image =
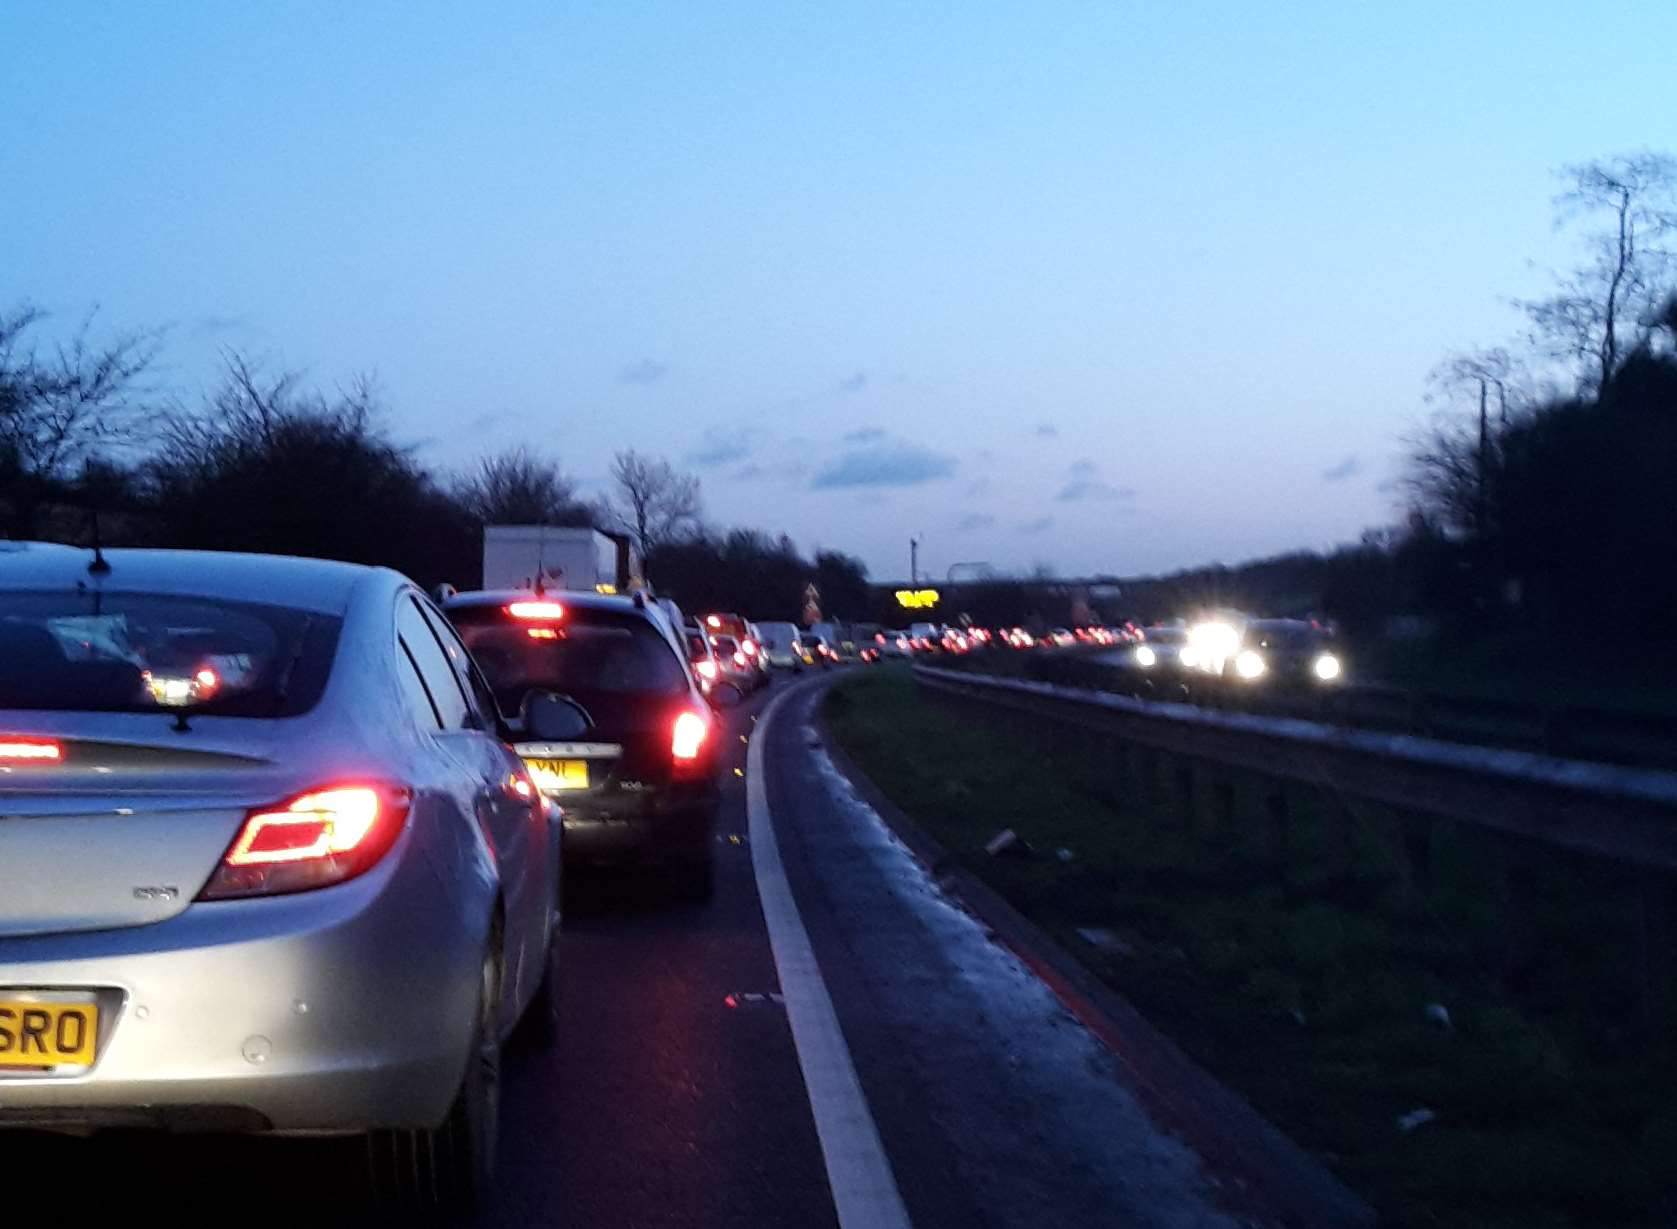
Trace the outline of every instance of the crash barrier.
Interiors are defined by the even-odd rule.
[[[1143,781],[1153,790],[1167,780],[1182,807],[1210,827],[1234,820],[1231,774],[1254,774],[1267,782],[1263,816],[1273,848],[1284,850],[1290,816],[1289,783],[1314,787],[1340,803],[1367,802],[1406,816],[1440,819],[1495,835],[1487,894],[1510,941],[1510,961],[1532,901],[1531,850],[1552,850],[1611,866],[1616,904],[1630,900],[1629,968],[1641,1021],[1651,1032],[1670,1016],[1673,884],[1677,881],[1677,773],[1568,759],[1528,751],[1463,744],[1283,717],[1223,711],[973,672],[918,666],[912,672],[918,685],[939,696],[997,707],[1074,728],[1091,755],[1104,755],[1124,777]],[[1428,822],[1406,824],[1399,856],[1408,881],[1426,890],[1437,832]]]
[[[1143,699],[1180,700],[1219,709],[1295,717],[1460,742],[1534,750],[1557,756],[1677,770],[1677,714],[1616,710],[1591,705],[1483,699],[1374,684],[1342,684],[1288,692],[1190,672],[1153,672],[1084,656],[1059,656],[1032,663],[1034,675],[1044,681],[1077,685],[1083,683]]]

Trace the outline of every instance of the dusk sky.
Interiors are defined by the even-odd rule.
[[[909,535],[934,576],[956,561],[1132,574],[1334,544],[1396,518],[1403,435],[1426,418],[1424,376],[1449,348],[1505,341],[1520,325],[1509,299],[1537,293],[1577,251],[1550,220],[1558,166],[1677,139],[1677,3],[1135,4],[1130,3],[638,4],[84,4],[11,1],[1,9],[0,304],[32,300],[67,328],[96,304],[110,327],[170,324],[161,382],[190,401],[215,378],[220,347],[245,349],[327,386],[375,371],[389,403],[391,430],[437,469],[464,467],[485,450],[529,442],[597,490],[614,450],[633,445],[700,473],[710,522],[788,531],[800,545],[854,551],[883,579],[906,575]]]

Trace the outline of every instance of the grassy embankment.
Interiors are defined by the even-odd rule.
[[[1293,789],[1284,850],[1263,839],[1262,781],[1235,780],[1234,822],[1219,826],[1191,819],[1169,773],[1127,777],[1079,741],[993,710],[952,707],[921,695],[904,669],[887,668],[853,676],[831,694],[826,717],[837,739],[874,782],[967,866],[1078,955],[1204,1065],[1330,1165],[1394,1226],[1520,1229],[1677,1224],[1677,1086],[1669,1044],[1640,1043],[1627,985],[1632,914],[1621,885],[1605,868],[1535,859],[1526,896],[1542,904],[1524,925],[1518,949],[1537,958],[1509,962],[1510,938],[1496,916],[1491,847],[1474,834],[1436,824],[1431,891],[1417,891],[1399,860],[1404,819]],[[1038,850],[1027,860],[989,859],[983,842],[1010,826]],[[1076,935],[1091,926],[1111,930],[1118,945],[1101,951]],[[1398,1117],[1425,1108],[1436,1118],[1408,1132]],[[1448,1026],[1427,1018],[1432,1003],[1448,1010]]]

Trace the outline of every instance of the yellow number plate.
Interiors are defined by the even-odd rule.
[[[550,792],[587,789],[589,785],[588,763],[584,760],[566,760],[535,758],[527,758],[525,762],[535,785],[544,792]]]
[[[57,1003],[0,998],[0,1068],[75,1066],[86,1067],[92,1065],[97,1034],[98,1009],[94,1003]]]

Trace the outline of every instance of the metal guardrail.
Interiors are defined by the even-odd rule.
[[[933,689],[1112,734],[1136,745],[1263,775],[1330,789],[1343,796],[1495,830],[1503,834],[1652,871],[1677,872],[1677,773],[1568,759],[1528,751],[1465,744],[1275,716],[1231,712],[1063,686],[917,665],[913,677]]]
[[[1535,953],[1520,954],[1526,914],[1538,906],[1526,868],[1532,847],[1613,863],[1636,918],[1627,935],[1629,968],[1645,1039],[1664,1037],[1677,1014],[1677,773],[1557,757],[1524,750],[1472,745],[1269,715],[1230,712],[1039,682],[915,665],[917,684],[946,696],[1070,726],[1080,737],[1114,741],[1119,774],[1158,778],[1159,758],[1177,758],[1177,797],[1193,813],[1210,793],[1213,825],[1233,819],[1232,774],[1252,775],[1275,783],[1265,794],[1271,856],[1287,847],[1288,801],[1284,783],[1295,782],[1340,798],[1381,804],[1397,815],[1439,819],[1479,829],[1491,838],[1494,854],[1484,887],[1508,943],[1502,960],[1538,959]],[[1431,875],[1433,838],[1425,825],[1407,824],[1400,857],[1410,882],[1424,893]],[[1211,791],[1193,786],[1209,770]]]

